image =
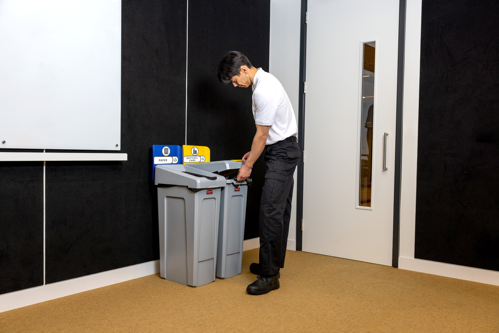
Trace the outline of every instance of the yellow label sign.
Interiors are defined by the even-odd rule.
[[[199,163],[210,162],[210,149],[207,147],[203,146],[183,145],[183,164],[192,164]]]

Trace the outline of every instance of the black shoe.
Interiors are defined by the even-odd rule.
[[[260,295],[265,294],[273,290],[279,289],[280,285],[278,276],[274,276],[265,277],[261,276],[258,276],[257,280],[251,284],[247,287],[247,293],[249,294],[256,295]]]
[[[263,275],[263,273],[261,269],[261,267],[259,263],[253,263],[251,264],[250,265],[250,272],[256,275]],[[278,271],[277,277],[280,278],[280,274]]]

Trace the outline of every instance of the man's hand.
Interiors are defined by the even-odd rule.
[[[246,161],[249,157],[251,153],[251,152],[252,151],[248,152],[242,157],[242,161],[245,162],[246,162]]]
[[[252,170],[253,169],[243,164],[238,173],[237,180],[239,182],[243,181],[250,177]]]
[[[256,125],[256,132],[252,144],[251,151],[247,153],[243,156],[242,161],[245,162],[238,172],[237,181],[243,181],[247,179],[251,174],[252,168],[254,164],[257,160],[261,154],[265,147],[265,144],[269,134],[270,126]]]

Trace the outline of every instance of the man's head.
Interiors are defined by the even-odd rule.
[[[229,84],[231,83],[236,87],[241,87],[245,88],[249,87],[252,83],[253,73],[255,69],[250,62],[246,56],[242,53],[238,51],[229,51],[223,58],[219,64],[218,73],[218,79],[225,84]]]

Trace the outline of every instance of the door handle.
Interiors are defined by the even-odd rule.
[[[389,134],[385,132],[383,136],[383,169],[382,171],[384,172],[388,170],[387,165],[386,159],[387,153],[387,138]]]

